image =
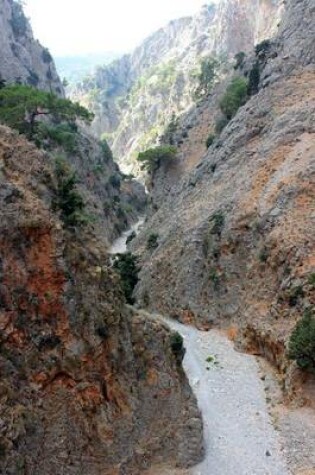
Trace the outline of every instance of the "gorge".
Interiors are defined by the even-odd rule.
[[[49,51],[36,41],[20,1],[0,0],[0,474],[15,475],[315,475],[315,140],[315,0],[224,0],[204,6],[197,15],[175,20],[145,40],[135,51],[99,68],[84,79],[64,89]]]

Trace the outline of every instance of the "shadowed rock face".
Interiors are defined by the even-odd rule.
[[[200,459],[202,444],[202,427],[196,403],[180,364],[171,348],[170,331],[163,325],[126,310],[117,277],[109,267],[104,237],[88,226],[71,232],[65,229],[51,207],[57,190],[50,157],[2,126],[0,130],[0,208],[1,212],[0,229],[0,369],[1,373],[0,392],[1,425],[0,432],[0,471],[9,475],[27,472],[37,475],[73,474],[84,473],[95,475],[114,473],[136,474],[140,468],[162,460],[186,466]]]
[[[144,253],[141,281],[136,294],[152,308],[184,320],[207,324],[234,325],[243,329],[251,349],[263,352],[282,370],[286,367],[285,344],[292,328],[306,307],[315,303],[314,288],[309,282],[309,276],[315,271],[314,252],[314,181],[315,177],[314,148],[315,79],[314,70],[314,5],[311,0],[288,2],[279,34],[272,42],[270,54],[262,74],[261,90],[244,105],[207,152],[199,165],[170,190],[168,197],[148,222],[144,232],[134,244],[136,251]],[[159,233],[159,247],[149,254],[145,246],[151,233]]]
[[[135,158],[138,152],[154,144],[171,119],[173,113],[180,114],[193,104],[193,92],[196,87],[196,71],[203,56],[216,55],[220,58],[222,65],[240,51],[250,52],[254,44],[272,35],[276,30],[282,7],[282,2],[267,0],[262,2],[257,0],[224,0],[216,6],[204,6],[196,16],[183,18],[172,22],[145,40],[131,55],[127,55],[108,66],[99,68],[95,74],[79,84],[72,90],[71,95],[93,110],[96,114],[93,129],[97,136],[105,132],[122,167],[127,170],[138,170]]]
[[[0,77],[10,83],[20,82],[49,91],[53,92],[60,96],[64,95],[63,86],[57,74],[54,62],[48,50],[41,45],[34,37],[28,20],[25,16],[21,6],[17,1],[11,0],[0,0]]]

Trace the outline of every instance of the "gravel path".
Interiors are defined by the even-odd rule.
[[[123,254],[123,253],[127,252],[127,246],[126,242],[129,236],[130,236],[134,231],[137,235],[140,230],[140,229],[144,222],[145,219],[146,218],[142,217],[133,225],[118,238],[114,241],[109,251],[110,254],[115,254],[119,253]]]
[[[167,320],[168,324],[183,335],[187,351],[184,361],[184,366],[198,400],[199,406],[203,415],[206,458],[199,466],[193,469],[192,475],[287,475],[291,473],[288,469],[280,446],[278,434],[271,423],[266,403],[264,388],[259,376],[259,368],[255,358],[235,351],[232,344],[223,334],[216,330],[201,332],[194,328],[172,321]]]

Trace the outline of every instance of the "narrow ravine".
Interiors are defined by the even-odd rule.
[[[110,248],[109,253],[112,254],[125,253],[127,250],[127,240],[130,235],[134,232],[137,234],[139,231],[145,220],[145,217],[139,217],[138,221],[134,224],[119,237],[115,240]]]
[[[268,410],[263,383],[260,378],[258,362],[255,357],[236,351],[232,342],[220,330],[202,331],[156,314],[147,317],[160,319],[183,336],[186,352],[183,365],[197,399],[203,417],[204,429],[205,458],[201,464],[189,471],[189,475],[290,475],[280,443],[279,436],[272,423]],[[144,220],[142,219],[114,242],[111,253],[126,252],[126,240],[133,230],[138,231]],[[164,475],[175,472],[165,470]],[[182,473],[176,470],[176,474]]]

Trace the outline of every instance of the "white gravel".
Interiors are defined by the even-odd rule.
[[[192,471],[192,475],[288,475],[292,473],[288,470],[279,440],[279,436],[271,422],[266,402],[264,388],[259,375],[259,368],[255,357],[236,352],[232,343],[223,334],[216,330],[201,332],[194,328],[172,321],[167,320],[168,324],[183,335],[187,352],[184,361],[184,367],[197,398],[199,406],[203,416],[206,459]],[[208,357],[215,358],[210,363],[206,361]]]
[[[145,219],[146,218],[142,217],[133,225],[118,238],[114,241],[110,249],[109,250],[109,254],[118,254],[118,253],[122,254],[126,252],[127,252],[127,246],[126,242],[129,236],[130,236],[134,231],[137,235],[140,230],[140,229],[143,224]]]

